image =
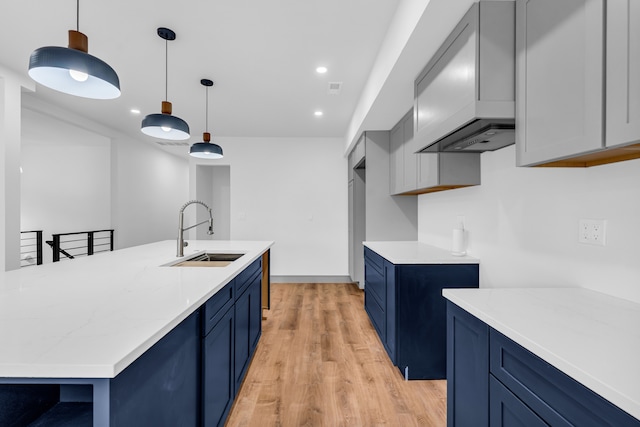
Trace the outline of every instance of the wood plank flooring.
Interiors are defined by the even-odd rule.
[[[226,423],[226,427],[253,426],[303,427],[378,426],[446,426],[446,381],[405,381],[397,368],[392,365],[365,312],[363,305],[364,293],[354,284],[271,284],[271,309],[263,322],[263,333],[252,363]]]

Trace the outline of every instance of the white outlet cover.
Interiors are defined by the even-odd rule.
[[[606,220],[584,219],[579,220],[578,237],[578,242],[586,244],[605,246],[606,242]]]

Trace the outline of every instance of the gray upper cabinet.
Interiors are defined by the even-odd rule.
[[[517,97],[516,122],[517,165],[524,166],[586,167],[640,157],[640,4],[633,0],[516,0]]]
[[[366,153],[364,132],[363,135],[359,139],[352,151],[351,155],[350,167],[353,169],[360,169],[365,167],[365,151]]]
[[[403,180],[405,191],[415,189],[417,184],[417,172],[418,156],[415,152],[413,135],[414,131],[413,108],[403,119],[402,121],[404,141],[403,146],[404,168]]]
[[[390,132],[389,178],[391,195],[413,195],[446,190],[480,184],[480,153],[416,153],[415,139],[413,139],[414,117],[413,110],[410,110]]]
[[[517,95],[516,122],[517,166],[529,166],[601,149],[604,145],[603,111],[604,43],[604,0],[517,0],[516,8]]]
[[[415,80],[415,91],[414,108],[416,112],[415,133],[415,151],[419,151],[429,146],[450,133],[480,118],[489,119],[497,118],[513,120],[515,104],[514,15],[514,6],[513,2],[495,1],[482,1],[472,6]]]
[[[410,110],[394,127],[390,132],[390,195],[401,194],[408,191],[412,191],[416,189],[418,155],[414,153],[414,149],[412,144],[413,138],[413,110]]]
[[[390,132],[390,154],[389,158],[390,162],[389,167],[390,173],[389,182],[391,195],[403,193],[404,189],[404,177],[403,173],[404,169],[404,135],[402,123],[400,121]]]
[[[606,98],[606,147],[613,147],[640,142],[640,3],[636,0],[607,0],[607,33]]]
[[[416,194],[448,190],[458,188],[466,187],[480,184],[480,153],[421,153],[419,157],[418,181]]]

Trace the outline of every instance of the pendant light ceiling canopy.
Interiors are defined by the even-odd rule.
[[[51,46],[43,47],[35,50],[30,57],[28,75],[37,82],[52,89],[75,96],[97,99],[111,99],[119,97],[121,93],[119,79],[115,71],[106,63],[98,58],[88,54],[88,37],[79,31],[79,0],[77,0],[77,30],[69,30],[69,43],[68,48]]]
[[[158,36],[165,40],[165,101],[162,102],[161,114],[151,114],[146,116],[142,121],[141,130],[145,134],[156,138],[174,140],[184,140],[190,137],[188,124],[180,118],[172,115],[172,104],[167,101],[168,83],[168,41],[175,40],[176,36],[175,32],[167,28],[159,27],[157,31]]]
[[[219,159],[223,157],[223,149],[218,145],[210,142],[211,136],[208,131],[208,89],[215,83],[208,79],[202,79],[201,83],[206,89],[206,98],[205,131],[203,134],[203,142],[193,144],[190,149],[190,156],[205,159]]]

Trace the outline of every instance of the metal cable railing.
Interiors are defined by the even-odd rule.
[[[43,253],[42,230],[34,230],[32,231],[21,231],[20,248],[20,255],[21,267],[26,267],[36,265],[41,265],[43,261]]]
[[[113,251],[114,247],[114,229],[107,229],[105,230],[100,230],[52,234],[52,240],[45,242],[51,246],[53,253],[53,262],[57,262],[61,260],[61,255],[69,259],[73,259],[79,256],[90,256],[100,252]]]

